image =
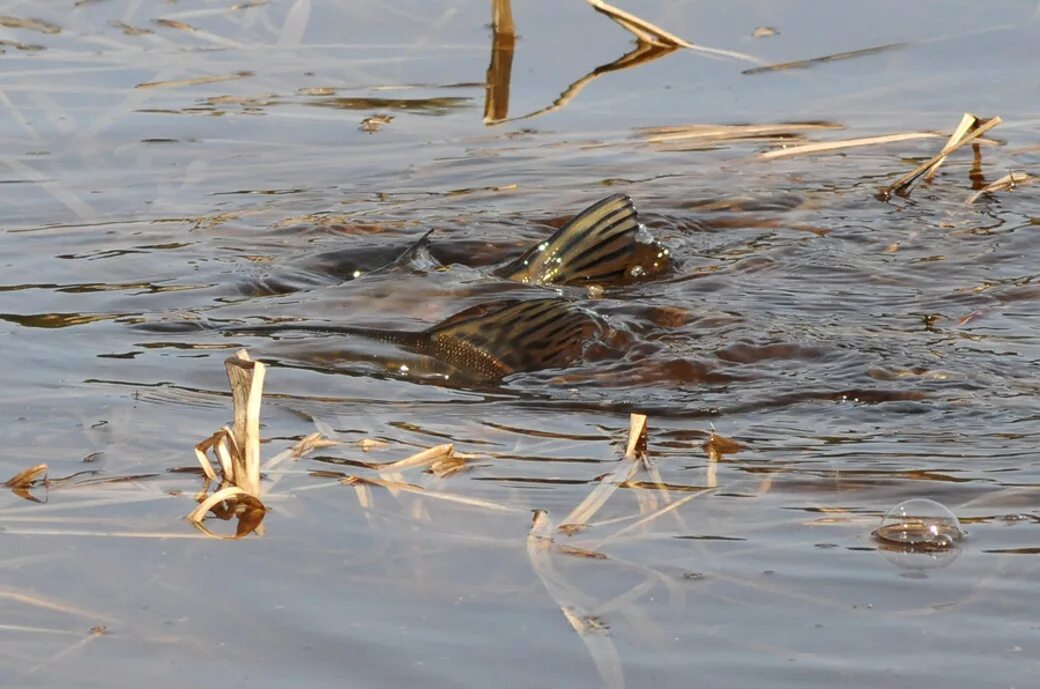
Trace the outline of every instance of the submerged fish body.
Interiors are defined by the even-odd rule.
[[[494,272],[497,276],[526,283],[573,285],[622,285],[654,278],[671,268],[670,251],[654,239],[641,223],[631,198],[623,194],[614,194],[599,201],[578,214],[548,238],[527,250],[518,258]]]
[[[462,378],[475,383],[490,383],[514,373],[565,367],[581,357],[585,347],[605,331],[603,323],[594,315],[559,298],[498,301],[469,308],[425,330],[413,332],[342,326],[299,324],[228,328],[226,332],[245,333],[313,332],[324,334],[360,336],[397,345],[434,358],[458,372]]]

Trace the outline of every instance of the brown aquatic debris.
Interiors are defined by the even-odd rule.
[[[842,129],[844,125],[834,122],[818,121],[796,122],[740,124],[696,124],[643,128],[637,130],[645,136],[648,143],[658,145],[668,145],[671,150],[684,150],[678,146],[701,146],[719,141],[736,140],[757,140],[761,139],[782,141],[789,140],[807,132],[826,130]]]
[[[946,159],[953,152],[978,138],[1002,122],[998,115],[988,119],[982,119],[974,115],[966,113],[958,126],[940,152],[924,163],[881,190],[878,195],[883,201],[889,199],[893,193],[908,196],[913,185],[922,175],[933,175],[935,171]]]
[[[726,454],[733,454],[741,451],[747,449],[747,446],[719,434],[712,432],[702,446],[711,461],[716,461]]]
[[[761,153],[757,157],[762,160],[772,160],[797,156],[834,152],[851,148],[882,145],[926,138],[940,138],[943,134],[922,131],[920,132],[906,132],[864,137],[818,142],[814,142],[784,147]]]
[[[167,28],[171,28],[184,31],[195,31],[196,28],[184,22],[163,18],[157,18],[152,20],[156,24]]]
[[[3,483],[4,487],[8,488],[18,497],[34,502],[42,502],[29,492],[30,489],[39,485],[49,486],[47,478],[48,468],[47,464],[40,464],[18,473]]]
[[[246,78],[254,76],[254,73],[250,71],[241,71],[226,75],[219,75],[186,79],[139,83],[133,88],[142,89],[165,88],[173,88],[205,84],[215,83]]]
[[[364,118],[359,125],[360,130],[370,133],[374,133],[380,130],[385,125],[390,123],[395,118],[391,115],[383,114],[377,114]]]
[[[356,488],[369,486],[382,487],[393,493],[403,492],[416,494],[430,498],[484,509],[497,512],[520,512],[524,510],[490,501],[452,493],[427,489],[416,484],[379,478],[372,478],[355,475],[348,475],[338,481],[343,485],[352,486]],[[371,507],[370,496],[359,491],[359,497],[362,501],[362,507]]]
[[[26,489],[31,487],[41,481],[45,481],[49,467],[45,464],[40,464],[20,472],[5,481],[3,485],[8,488],[15,489]]]
[[[1039,177],[1023,172],[1013,172],[979,189],[969,196],[965,201],[965,205],[973,205],[982,195],[999,191],[1013,191],[1019,186],[1035,183]]]

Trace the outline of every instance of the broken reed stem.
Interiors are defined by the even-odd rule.
[[[207,478],[207,485],[198,496],[200,503],[187,517],[198,529],[219,538],[240,538],[253,532],[262,533],[262,520],[266,510],[260,499],[260,454],[259,421],[266,367],[260,362],[252,361],[245,350],[241,350],[224,362],[232,393],[234,423],[231,429],[225,427],[195,446],[195,454]],[[238,516],[237,532],[233,537],[218,536],[203,525],[204,516],[211,511],[223,518]],[[204,497],[209,483],[220,478],[222,489],[208,497]],[[221,468],[219,477],[206,453],[211,451]],[[218,509],[225,502],[230,504]]]
[[[909,197],[910,188],[921,176],[930,171],[933,175],[935,170],[942,164],[951,153],[978,138],[1002,122],[1001,118],[997,116],[984,120],[970,114],[965,114],[960,124],[954,133],[963,132],[960,138],[956,139],[952,136],[940,152],[924,163],[881,190],[878,195],[881,200],[888,200],[893,193]]]
[[[636,37],[638,42],[661,47],[680,47],[710,55],[747,61],[762,65],[762,61],[752,56],[734,51],[706,47],[693,44],[637,16],[613,6],[601,0],[585,0],[595,10],[607,16]]]
[[[233,396],[234,412],[233,436],[240,451],[237,457],[233,481],[236,485],[255,497],[260,497],[259,424],[263,385],[266,369],[264,364],[252,361],[245,350],[240,350],[235,356],[226,360],[225,365]]]
[[[626,459],[646,459],[647,437],[647,415],[632,413],[630,416],[630,421],[629,436],[625,454]]]
[[[1027,173],[1021,172],[1013,172],[979,189],[970,195],[965,201],[964,205],[969,206],[975,203],[982,195],[998,191],[1012,191],[1018,186],[1035,183],[1038,178]]]
[[[48,469],[47,464],[40,464],[18,473],[3,483],[3,486],[12,489],[27,489],[31,487],[39,481],[46,481]]]

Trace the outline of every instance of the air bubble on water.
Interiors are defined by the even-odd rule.
[[[637,265],[631,268],[629,272],[631,278],[638,278],[643,276],[646,272],[643,266]]]
[[[908,550],[918,550],[925,551],[950,549],[965,536],[957,517],[945,506],[933,500],[921,498],[915,498],[900,503],[889,510],[884,516],[880,526],[874,533],[875,537],[887,544],[901,546]]]
[[[635,240],[640,243],[648,245],[654,243],[654,238],[646,226],[640,223],[635,235]]]

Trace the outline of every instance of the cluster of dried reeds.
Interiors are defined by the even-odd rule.
[[[209,512],[222,519],[238,518],[236,533],[230,538],[239,538],[254,532],[262,533],[262,522],[267,510],[261,499],[260,414],[266,367],[262,362],[252,361],[245,350],[240,350],[236,355],[227,359],[225,365],[231,388],[234,413],[232,428],[225,426],[195,446],[195,454],[208,481],[197,496],[199,504],[186,518],[206,534],[217,536],[203,524]],[[318,433],[307,436],[290,449],[271,459],[264,466],[264,470],[270,470],[289,457],[298,458],[315,448],[329,444]],[[209,495],[209,487],[212,482],[219,482],[219,489]]]

